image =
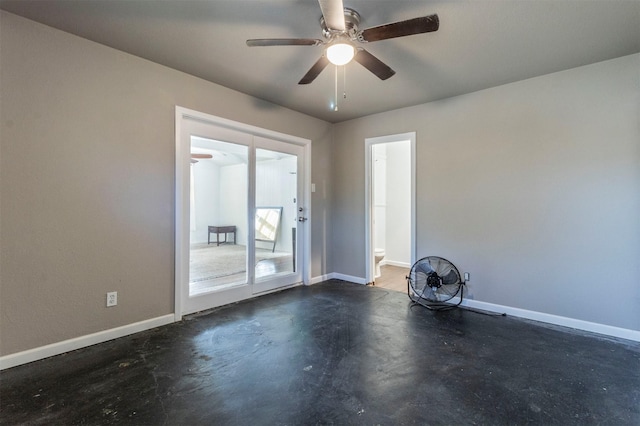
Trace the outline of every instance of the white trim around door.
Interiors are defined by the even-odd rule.
[[[174,315],[177,322],[183,315],[257,296],[265,293],[254,289],[255,277],[250,267],[248,270],[246,283],[233,286],[229,291],[219,292],[215,296],[193,298],[184,290],[189,286],[190,216],[189,212],[190,192],[190,161],[190,133],[194,129],[210,128],[220,135],[224,135],[223,140],[245,146],[249,149],[248,166],[249,164],[247,210],[248,224],[252,224],[255,207],[255,187],[252,182],[255,177],[255,150],[265,138],[277,143],[287,144],[301,152],[301,174],[298,181],[301,188],[299,205],[305,213],[307,220],[298,223],[301,252],[297,260],[298,269],[295,275],[299,277],[297,284],[310,284],[310,223],[311,219],[310,210],[311,175],[310,166],[311,144],[310,140],[257,127],[177,106],[176,105],[175,126],[176,154],[175,177],[176,212],[175,217],[175,298]],[[253,249],[248,251],[248,264],[254,264]],[[248,241],[253,241],[250,231]],[[274,286],[273,291],[283,288]]]

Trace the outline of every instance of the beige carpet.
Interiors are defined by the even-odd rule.
[[[201,243],[191,244],[190,259],[190,277],[189,282],[193,283],[243,273],[246,271],[246,246],[240,245],[226,244],[218,246],[214,244]],[[256,249],[256,263],[266,259],[273,259],[284,260],[287,258],[291,259],[291,254],[277,251],[273,254],[270,250],[260,249]]]

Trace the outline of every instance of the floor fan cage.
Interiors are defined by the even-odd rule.
[[[462,279],[458,270],[453,263],[441,257],[435,256],[427,256],[415,262],[410,271],[407,277],[408,289],[408,296],[414,304],[418,304],[432,310],[444,310],[458,307],[462,303],[464,282]],[[456,303],[452,303],[453,299],[460,295]]]

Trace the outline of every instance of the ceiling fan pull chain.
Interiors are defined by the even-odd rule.
[[[341,68],[343,68],[343,99],[345,99],[347,98],[346,89],[346,65],[345,65]]]
[[[335,80],[334,78],[335,85],[335,89],[334,93],[335,97],[335,102],[334,111],[338,112],[338,67],[336,64],[335,69]]]

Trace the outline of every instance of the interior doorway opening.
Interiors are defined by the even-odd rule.
[[[402,134],[366,139],[366,181],[367,195],[366,199],[367,225],[365,246],[367,254],[366,268],[367,272],[366,281],[377,286],[399,291],[406,291],[406,276],[415,258],[415,133]]]

